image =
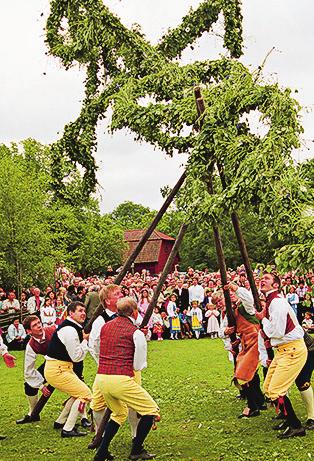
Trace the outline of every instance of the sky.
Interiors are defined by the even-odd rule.
[[[12,0],[1,2],[0,11],[0,124],[0,142],[18,141],[31,137],[43,143],[51,143],[60,138],[65,124],[76,119],[80,112],[84,91],[85,70],[76,66],[66,71],[57,59],[46,54],[45,37],[45,22],[49,13],[49,0]],[[261,64],[269,51],[275,48],[268,58],[264,70],[266,80],[297,90],[296,97],[302,106],[302,122],[304,129],[301,148],[294,153],[295,160],[301,161],[314,156],[314,30],[313,26],[314,4],[312,0],[243,0],[244,54],[240,60],[253,70]],[[109,135],[103,122],[98,129],[98,146],[96,161],[99,168],[97,175],[99,184],[98,193],[102,212],[108,212],[124,201],[130,200],[157,210],[163,202],[159,189],[166,185],[173,186],[183,171],[186,155],[178,155],[172,158],[144,143],[135,142],[132,135],[122,131]],[[201,2],[197,0],[118,0],[104,0],[105,4],[120,17],[123,24],[129,27],[134,23],[139,23],[148,40],[154,43],[171,27],[177,26],[190,7],[196,8]],[[208,34],[197,41],[193,51],[184,51],[181,63],[186,64],[198,60],[219,58],[219,53],[226,53],[222,46],[222,39],[213,34]]]

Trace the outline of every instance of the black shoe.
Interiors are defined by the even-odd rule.
[[[264,405],[259,405],[258,408],[260,411],[266,411],[268,408],[266,404],[262,404]]]
[[[95,438],[91,441],[93,442],[90,442],[87,448],[90,449],[96,449],[100,446],[101,440],[101,438],[98,442]]]
[[[67,430],[62,429],[61,433],[61,437],[63,438],[78,437],[85,436],[88,434],[85,432],[80,432],[75,428],[70,431],[65,431]]]
[[[256,417],[260,415],[260,411],[258,410],[253,410],[255,411],[251,411],[247,414],[243,414],[243,413],[238,416],[239,419],[246,418]]]
[[[283,430],[287,428],[288,426],[288,424],[287,420],[282,421],[280,424],[279,424],[275,426],[273,426],[273,430]]]
[[[279,413],[274,417],[271,419],[275,421],[279,420],[283,420],[285,419],[285,415],[281,412]]]
[[[33,422],[40,421],[40,417],[38,414],[38,416],[33,418],[29,415],[25,415],[24,418],[17,420],[16,419],[16,424],[24,424],[31,423]]]
[[[153,454],[148,453],[144,448],[139,452],[141,453],[135,454],[130,453],[129,458],[131,460],[150,460],[152,459],[157,455]]]
[[[87,418],[82,418],[81,421],[81,426],[85,428],[90,428],[92,424]]]
[[[107,454],[101,456],[101,458],[96,455],[93,459],[93,461],[97,461],[114,460],[114,456],[109,452],[105,453]]]
[[[277,436],[280,439],[286,439],[299,436],[305,436],[306,434],[306,432],[304,428],[303,427],[297,428],[292,428],[288,426],[285,431]]]
[[[314,420],[312,419],[308,419],[305,424],[304,427],[305,429],[310,430],[314,430]]]
[[[65,423],[59,423],[55,421],[53,425],[53,428],[56,429],[63,429]]]
[[[6,438],[6,436],[2,435],[0,435],[0,440],[5,440]]]

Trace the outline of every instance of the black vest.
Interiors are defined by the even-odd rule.
[[[47,356],[48,356],[57,360],[69,362],[73,362],[69,355],[65,346],[58,337],[57,332],[63,328],[69,326],[73,328],[77,331],[81,343],[83,339],[83,329],[78,325],[73,322],[66,319],[65,321],[60,324],[58,328],[53,335],[48,347]]]
[[[100,314],[103,318],[105,322],[106,323],[112,320],[118,316],[117,314],[114,314],[111,316],[110,317],[104,309],[103,312]]]

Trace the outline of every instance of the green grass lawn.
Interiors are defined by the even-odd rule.
[[[237,460],[302,461],[314,459],[314,431],[308,431],[307,437],[281,441],[276,438],[276,432],[272,430],[274,410],[270,409],[257,418],[239,420],[237,417],[244,405],[235,398],[237,391],[231,384],[232,366],[228,361],[221,340],[203,339],[199,341],[194,340],[153,342],[149,343],[149,368],[143,372],[143,384],[160,406],[162,419],[157,430],[148,435],[147,448],[158,455],[157,460],[203,460],[232,461]],[[52,428],[53,422],[57,416],[64,397],[61,393],[55,392],[42,414],[41,422],[20,426],[15,425],[15,420],[23,416],[28,408],[23,391],[23,353],[16,353],[18,366],[14,369],[8,369],[0,362],[0,431],[9,437],[0,443],[0,460],[7,461],[23,460],[28,461],[46,460],[71,461],[92,460],[94,453],[86,448],[93,435],[78,439],[61,439],[60,433]],[[127,460],[130,448],[130,431],[127,422],[114,439],[111,450],[118,461]],[[294,387],[291,393],[292,400],[298,414],[304,420],[306,414],[299,394]],[[96,371],[93,360],[88,356],[85,367],[85,377],[87,384],[91,386]]]

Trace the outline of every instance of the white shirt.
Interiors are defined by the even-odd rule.
[[[96,363],[97,365],[99,361],[100,343],[100,334],[102,326],[106,323],[102,315],[99,315],[95,320],[93,323],[89,338],[88,346],[89,346],[90,353],[94,359]],[[111,317],[117,313],[106,308],[105,311],[109,317]]]
[[[262,322],[264,331],[266,335],[270,338],[272,347],[278,346],[298,339],[302,339],[304,335],[303,328],[299,324],[296,316],[292,308],[284,297],[274,298],[271,302],[269,308],[269,319],[263,318]],[[295,327],[292,331],[287,334],[285,334],[286,327],[287,323],[287,319],[288,313]]]
[[[140,330],[139,329],[134,332],[133,336],[133,340],[135,347],[133,363],[133,368],[135,371],[139,371],[147,367],[147,342],[144,333]],[[137,325],[137,321],[131,317],[129,317],[135,325]]]
[[[190,303],[194,300],[199,301],[199,303],[202,303],[204,299],[204,288],[200,285],[195,285],[197,286],[191,285],[188,290],[189,290],[189,303]]]
[[[254,300],[251,291],[250,291],[243,287],[239,287],[235,293],[242,303],[244,308],[247,313],[254,316],[256,311],[254,305]]]
[[[3,342],[2,336],[0,334],[0,355],[2,356],[6,354],[7,352],[7,347]]]
[[[20,304],[18,300],[16,299],[15,298],[12,302],[8,299],[4,300],[1,308],[9,313],[15,313],[15,312],[20,310]]]
[[[50,325],[54,325],[56,320],[56,311],[54,307],[52,306],[43,306],[40,310],[40,314],[41,320],[44,326]]]
[[[87,340],[84,339],[81,343],[76,329],[71,326],[66,326],[57,331],[58,337],[65,347],[70,357],[73,362],[78,362],[83,361],[89,349],[88,347]],[[81,327],[82,329],[82,326],[69,317],[66,319]],[[45,356],[46,360],[56,360],[48,356]]]
[[[38,311],[36,303],[35,296],[33,296],[29,298],[27,302],[27,309],[29,313],[29,314],[33,314]],[[44,299],[43,297],[39,297],[40,301],[40,303],[39,310],[44,304]]]
[[[199,322],[201,323],[203,319],[203,315],[202,310],[198,307],[194,308],[193,308],[186,314],[192,317],[194,315],[196,315]]]
[[[42,375],[37,371],[36,366],[36,361],[37,355],[32,348],[28,342],[25,352],[24,365],[24,381],[32,387],[41,389],[44,385],[44,379]],[[45,332],[43,332],[43,336],[41,340],[45,340]],[[39,342],[39,339],[33,338],[35,340]]]
[[[14,325],[15,324],[11,324],[8,328],[7,332],[6,339],[8,343],[12,342],[15,338],[19,336],[23,339],[26,337],[26,333],[24,328],[22,324],[19,324],[17,329]]]

